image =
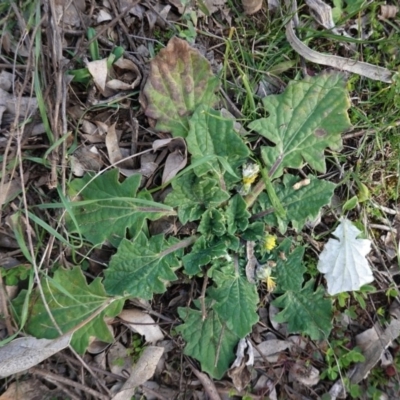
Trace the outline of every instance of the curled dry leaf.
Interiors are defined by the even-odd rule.
[[[53,397],[49,388],[36,379],[23,380],[19,379],[17,381],[10,384],[5,392],[0,396],[0,400],[32,400],[52,398],[59,398],[55,394],[55,392]]]
[[[77,0],[65,2],[64,0],[55,0],[55,11],[57,15],[57,20],[60,26],[68,25],[72,27],[79,27],[81,23],[81,16],[84,12],[86,7],[85,0]]]
[[[266,358],[270,362],[276,362],[281,352],[289,348],[294,344],[288,341],[275,339],[271,339],[263,342],[258,345],[254,350],[254,356],[256,360],[259,359]]]
[[[21,181],[19,178],[15,178],[7,182],[1,182],[0,180],[0,208],[5,204],[12,200],[14,198],[20,193],[21,189]],[[28,175],[27,175],[24,180],[27,181],[28,177]]]
[[[118,167],[128,169],[133,168],[133,160],[131,159],[120,162],[124,157],[120,148],[119,143],[119,136],[115,128],[117,123],[115,123],[109,127],[107,133],[105,142],[107,149],[108,154],[111,164],[117,164]]]
[[[0,72],[0,88],[3,90],[8,92],[11,89],[13,81],[13,74],[4,70]]]
[[[162,147],[167,146],[170,151],[170,153],[167,158],[164,169],[162,179],[162,185],[174,178],[177,174],[180,171],[186,166],[187,162],[187,149],[186,142],[181,138],[171,138],[169,139],[157,140],[153,142],[153,150],[155,151]]]
[[[90,148],[85,146],[81,146],[76,150],[70,158],[71,168],[74,175],[78,177],[82,177],[86,172],[96,172],[100,170],[103,165],[103,161],[96,147],[94,146]]]
[[[132,358],[128,355],[128,351],[126,347],[122,343],[118,342],[114,342],[107,352],[106,351],[107,357],[107,361],[110,369],[112,373],[125,377],[131,373],[132,365]]]
[[[103,59],[101,60],[97,60],[89,62],[87,65],[90,74],[91,74],[96,85],[102,94],[105,92],[107,79],[108,70],[107,65],[107,59]]]
[[[251,15],[257,12],[262,8],[263,0],[242,0],[242,5],[244,9],[246,15]]]
[[[90,343],[87,349],[88,352],[92,354],[98,354],[102,352],[111,345],[110,344],[109,342],[105,342],[100,340],[95,337],[91,337],[90,339]],[[110,333],[114,338],[114,330],[112,326],[111,324],[110,326],[110,321],[113,321],[113,318],[111,318],[105,317],[104,319],[107,323],[107,327],[110,332]]]
[[[239,342],[236,354],[236,358],[234,362],[228,372],[228,376],[231,378],[234,385],[236,389],[240,392],[247,387],[251,380],[251,371],[248,367],[254,365],[254,353],[253,348],[249,340],[245,339],[241,339]]]
[[[317,384],[320,380],[319,375],[320,375],[318,369],[311,365],[305,365],[304,362],[298,361],[290,368],[290,374],[292,378],[306,386],[313,386]]]
[[[381,359],[383,354],[386,349],[400,334],[400,321],[396,319],[392,319],[388,327],[381,333],[378,338],[369,344],[369,345],[363,353],[365,361],[357,364],[352,372],[351,370],[350,379],[352,384],[357,384],[368,375],[371,370]]]
[[[118,79],[113,79],[109,80],[106,84],[107,87],[115,91],[124,90],[131,90],[138,86],[141,80],[141,74],[138,68],[131,60],[125,59],[122,57],[113,64],[113,69]]]
[[[106,11],[104,9],[100,9],[100,10],[97,17],[97,23],[99,24],[103,22],[112,20],[112,16]]]
[[[131,375],[130,376],[125,383],[118,394],[113,397],[112,400],[130,400],[134,394],[137,386],[141,385],[147,381],[152,377],[154,373],[158,363],[164,351],[162,347],[148,346],[143,352],[139,360],[132,369]]]
[[[381,5],[380,13],[378,18],[381,19],[395,19],[398,12],[398,7],[393,5]]]
[[[335,27],[333,20],[332,13],[332,7],[320,0],[306,0],[306,3],[310,9],[310,10],[314,17],[320,25],[327,29],[331,29]]]
[[[346,71],[364,76],[374,80],[383,81],[381,82],[391,83],[392,81],[393,72],[385,68],[366,63],[338,56],[325,54],[320,53],[311,49],[306,45],[297,37],[293,27],[293,18],[286,26],[286,36],[289,43],[295,51],[307,60],[322,65],[326,65],[341,70]],[[297,10],[293,10],[295,14]]]
[[[154,320],[150,315],[145,313],[138,309],[128,309],[123,311],[119,314],[119,318],[123,320],[127,327],[145,337],[146,342],[153,344],[165,338],[161,330]]]
[[[26,370],[38,364],[49,357],[57,353],[65,348],[69,345],[72,335],[72,333],[60,336],[59,338],[50,340],[46,339],[37,339],[33,337],[25,337],[16,339],[4,346],[0,348],[0,378],[4,378]]]

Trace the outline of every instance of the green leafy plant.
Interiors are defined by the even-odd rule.
[[[313,339],[328,338],[332,325],[332,302],[322,286],[316,288],[314,280],[305,281],[304,248],[288,235],[276,247],[272,230],[285,234],[290,226],[299,232],[306,222],[315,218],[322,207],[330,202],[335,185],[310,174],[306,180],[287,173],[287,169],[309,167],[319,172],[325,172],[324,149],[341,149],[340,134],[350,126],[347,110],[349,103],[342,76],[338,74],[325,74],[297,82],[291,82],[283,94],[266,97],[263,102],[268,117],[253,121],[248,127],[274,144],[262,146],[261,154],[253,154],[247,144],[247,137],[235,132],[233,119],[224,118],[220,112],[212,108],[216,101],[215,90],[218,84],[205,59],[175,37],[152,62],[150,77],[144,89],[148,104],[145,114],[156,120],[155,128],[185,138],[192,163],[171,182],[172,190],[166,197],[163,204],[154,202],[148,191],[139,189],[141,177],[137,175],[119,182],[117,170],[73,180],[69,186],[70,202],[68,206],[70,230],[79,232],[86,240],[96,246],[107,243],[116,248],[102,283],[97,279],[88,286],[77,266],[70,271],[58,270],[53,279],[46,276],[42,284],[49,309],[63,332],[100,308],[101,312],[84,330],[74,333],[73,344],[81,353],[85,349],[89,334],[102,335],[101,340],[110,340],[100,320],[104,313],[115,316],[127,297],[152,298],[153,294],[166,292],[168,284],[177,279],[176,270],[182,267],[182,274],[205,279],[209,284],[191,306],[177,309],[182,322],[176,329],[186,341],[185,353],[199,360],[203,370],[216,378],[222,377],[235,357],[234,349],[239,340],[249,334],[257,321],[258,287],[265,280],[270,291],[275,287],[273,303],[281,309],[275,320],[288,323],[288,331],[309,335]],[[150,236],[145,220],[155,220],[166,215],[176,215],[181,224],[197,223],[197,234],[184,238],[166,237],[162,235]],[[42,299],[37,296],[31,299],[32,314],[27,326],[28,331],[43,337],[54,337],[57,333],[44,308]],[[96,333],[91,327],[98,323]]]

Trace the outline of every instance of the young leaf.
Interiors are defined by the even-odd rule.
[[[371,241],[367,239],[358,239],[357,237],[361,232],[348,220],[343,218],[333,234],[339,240],[333,239],[329,239],[319,257],[319,261],[317,267],[320,272],[325,274],[325,278],[327,281],[329,295],[334,295],[342,292],[359,290],[361,286],[374,281],[373,273],[365,256],[370,252],[371,246]]]
[[[221,379],[224,374],[234,359],[235,359],[234,348],[239,340],[238,336],[229,330],[226,325],[225,318],[221,317],[213,310],[208,310],[207,317],[203,321],[203,316],[201,311],[188,308],[179,308],[178,313],[180,318],[186,322],[175,329],[181,333],[186,343],[184,353],[189,356],[196,358],[201,364],[202,370],[206,372],[216,379]],[[194,302],[200,309],[198,301]]]
[[[241,196],[238,194],[230,198],[226,211],[228,233],[235,234],[238,230],[242,232],[248,228],[249,222],[249,218],[251,215],[247,210],[246,203]]]
[[[228,255],[227,251],[227,247],[224,243],[220,242],[210,245],[205,239],[202,235],[195,243],[192,248],[189,254],[185,255],[182,259],[185,270],[188,275],[192,276],[197,274],[201,272],[201,267],[210,263],[212,259],[221,257],[225,257]]]
[[[162,49],[159,53],[150,63],[150,72],[149,77],[144,87],[143,92],[147,99],[148,104],[145,110],[145,115],[157,120],[156,129],[160,131],[171,132],[173,136],[179,136],[186,137],[188,130],[188,117],[199,104],[206,104],[212,107],[217,99],[214,93],[219,85],[218,80],[213,76],[209,62],[196,50],[190,47],[186,41],[173,37],[169,42],[166,48]]]
[[[228,193],[220,188],[217,180],[209,176],[197,177],[193,171],[189,171],[173,181],[172,183],[173,191],[165,198],[165,204],[172,206],[178,207],[178,216],[181,223],[185,224],[189,221],[193,221],[199,219],[206,210],[210,207],[215,207],[219,205],[230,198],[229,193]]]
[[[223,169],[231,167],[233,171],[240,165],[244,163],[248,157],[250,153],[242,138],[235,132],[233,119],[225,119],[220,112],[211,109],[204,105],[200,105],[188,122],[190,127],[187,139],[188,151],[190,152],[194,160],[202,158],[206,156],[213,155],[221,162]],[[207,166],[206,164],[197,170],[204,171]],[[227,163],[222,163],[223,159]]]
[[[272,177],[277,177],[281,175],[284,168],[300,168],[304,160],[317,171],[325,172],[325,167],[324,149],[328,147],[334,150],[340,150],[342,145],[340,134],[351,126],[347,111],[350,105],[347,93],[344,86],[344,80],[341,74],[336,73],[332,74],[322,74],[316,77],[308,77],[302,81],[290,83],[283,94],[268,96],[263,99],[264,107],[270,114],[268,118],[262,118],[251,123],[249,127],[273,142],[275,146],[262,147],[262,156],[268,168],[274,167],[276,171]]]
[[[166,240],[162,234],[147,239],[146,235],[141,231],[134,241],[129,241],[125,239],[120,243],[116,254],[112,257],[108,268],[105,273],[104,285],[107,293],[114,295],[122,295],[127,294],[132,297],[139,297],[145,299],[152,299],[154,293],[161,293],[165,292],[167,283],[177,279],[174,270],[180,266],[180,262],[178,258],[182,256],[182,249],[176,249],[175,245],[180,242],[172,237]]]
[[[228,328],[234,333],[243,338],[250,333],[254,324],[258,322],[257,307],[259,300],[255,285],[248,282],[247,278],[234,271],[233,265],[229,265],[221,270],[213,272],[213,278],[218,287],[212,287],[207,291],[208,297],[217,301],[213,306],[213,310],[226,322]]]
[[[309,184],[301,187],[296,190],[295,186],[298,182],[300,178],[286,173],[283,179],[283,184],[274,180],[275,191],[281,203],[286,211],[286,217],[279,220],[273,211],[272,204],[266,193],[261,193],[256,204],[252,210],[256,212],[267,210],[272,211],[262,219],[268,224],[276,226],[278,225],[282,234],[286,232],[289,222],[291,222],[293,227],[296,231],[300,231],[303,227],[307,220],[312,220],[316,218],[321,208],[330,202],[335,188],[335,184],[324,180],[320,180],[311,175],[308,176]]]
[[[296,247],[290,254],[291,240],[287,237],[274,252],[279,255],[276,258],[276,265],[274,269],[277,286],[274,293],[282,293],[288,291],[300,291],[303,283],[303,274],[305,273],[306,269],[302,262],[305,248],[301,246]]]
[[[75,216],[82,234],[88,240],[95,245],[102,244],[106,239],[117,248],[121,240],[126,237],[127,229],[131,238],[135,238],[141,230],[146,218],[153,220],[160,218],[164,215],[170,215],[175,212],[161,204],[154,203],[150,195],[146,193],[137,194],[141,179],[141,175],[134,175],[126,179],[121,185],[118,181],[118,169],[113,169],[93,179],[88,175],[80,179],[73,180],[69,187],[70,197],[78,193],[85,200],[74,208]],[[69,222],[70,232],[77,228]]]
[[[274,300],[272,304],[280,308],[285,308],[275,316],[275,321],[281,323],[288,322],[288,333],[296,333],[300,332],[309,335],[311,339],[315,340],[327,338],[332,328],[331,318],[332,318],[332,301],[324,298],[325,291],[321,286],[315,292],[313,291],[314,281],[310,279],[300,291],[288,291],[283,295]]]
[[[198,227],[198,231],[207,237],[217,236],[218,237],[222,236],[226,231],[226,222],[224,214],[216,208],[210,208],[204,212],[201,218],[200,223]]]
[[[83,355],[89,343],[89,338],[93,336],[104,342],[112,342],[113,338],[104,320],[104,316],[113,317],[120,313],[124,303],[124,299],[114,299],[107,296],[100,279],[96,278],[89,286],[79,266],[70,270],[58,269],[52,278],[45,276],[42,281],[42,286],[46,302],[54,318],[62,332],[65,333],[74,328],[104,307],[100,313],[73,334],[71,344],[76,351]],[[48,314],[38,290],[30,298],[30,312],[25,329],[27,333],[39,338],[53,339],[60,336]],[[13,302],[18,316],[25,296],[23,290],[20,295]]]

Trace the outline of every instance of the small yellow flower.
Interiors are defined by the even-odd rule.
[[[243,186],[240,190],[240,194],[245,195],[249,193],[251,188],[251,184],[253,184],[257,178],[260,170],[258,164],[251,163],[247,163],[243,165],[242,172],[242,182]]]
[[[265,280],[266,286],[267,284],[267,289],[270,293],[271,292],[275,289],[276,285],[275,278],[271,277],[273,276],[268,276]]]
[[[269,252],[275,248],[277,244],[276,243],[276,236],[274,235],[267,234],[264,239],[264,249]]]

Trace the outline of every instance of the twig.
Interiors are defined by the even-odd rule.
[[[221,397],[220,397],[216,388],[213,381],[205,374],[199,371],[191,365],[189,363],[189,366],[194,374],[199,379],[210,399],[211,400],[221,400]]]
[[[202,321],[203,321],[207,318],[207,314],[205,302],[205,293],[207,288],[208,280],[208,276],[206,272],[204,277],[201,294],[199,298],[201,305],[202,317]]]
[[[77,382],[61,376],[41,369],[37,367],[34,367],[29,370],[33,375],[38,375],[51,382],[60,382],[68,386],[74,387],[87,393],[97,399],[104,400],[109,400],[109,396],[104,395],[88,387]]]

